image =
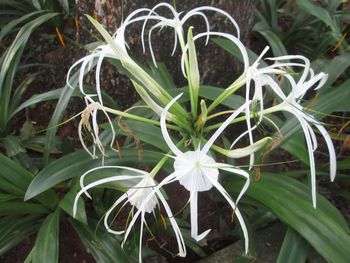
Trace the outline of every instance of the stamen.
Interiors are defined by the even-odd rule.
[[[343,34],[343,35],[337,43],[335,47],[331,50],[331,52],[335,52],[341,45],[344,41],[348,33],[347,32]]]
[[[167,224],[165,219],[163,215],[161,214],[160,214],[164,229],[167,230]]]
[[[316,102],[318,98],[318,93],[311,101],[307,108],[306,107],[305,112],[309,112],[312,107],[313,107]]]
[[[56,32],[60,42],[63,47],[65,47],[65,44],[62,34],[61,34],[59,29],[57,28],[59,27],[55,27]]]
[[[233,209],[231,216],[231,222],[234,223],[235,223],[235,221],[236,215],[235,217],[236,213],[235,214],[236,210],[237,209]]]
[[[261,168],[260,167],[256,167],[255,172],[254,182],[255,181],[260,181],[261,179]]]
[[[120,146],[118,140],[116,140],[117,153],[120,160],[122,158],[121,155]]]

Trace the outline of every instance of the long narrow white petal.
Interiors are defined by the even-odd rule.
[[[164,139],[168,146],[175,155],[181,155],[182,153],[176,146],[172,141],[167,130],[166,123],[166,116],[168,111],[173,104],[181,97],[183,93],[181,93],[171,100],[162,112],[160,121],[162,134]]]
[[[140,229],[139,246],[139,263],[142,263],[142,242],[143,232],[143,228],[145,220],[145,212],[143,211],[141,215]]]
[[[336,174],[336,165],[337,163],[336,158],[335,149],[330,136],[326,129],[321,125],[316,124],[315,126],[317,127],[325,140],[328,148],[329,153],[330,165],[330,178],[332,182],[334,181]]]
[[[307,124],[305,120],[297,113],[296,112],[292,112],[298,119],[300,124],[302,127],[306,141],[308,149],[309,158],[310,164],[311,182],[312,200],[314,208],[316,208],[316,176],[315,165],[313,147],[312,142]]]
[[[231,15],[224,11],[218,8],[213,7],[209,6],[203,6],[201,7],[195,8],[190,11],[188,16],[186,19],[186,20],[192,15],[191,12],[196,13],[194,12],[203,11],[212,11],[217,12],[223,15],[230,20],[230,21],[234,26],[237,32],[237,37],[240,38],[240,31],[239,27],[237,23],[232,17]]]
[[[211,36],[216,36],[223,37],[228,39],[236,45],[240,51],[243,59],[244,69],[245,72],[248,69],[249,65],[249,59],[247,51],[245,47],[241,41],[237,38],[232,35],[226,33],[218,32],[203,32],[194,36],[193,41],[195,41],[200,38],[204,36],[207,37],[208,35]],[[181,67],[183,75],[186,77],[184,66],[184,64],[186,53],[188,48],[188,44],[186,44],[183,50],[181,60]]]
[[[108,219],[110,215],[117,206],[126,199],[127,199],[127,195],[124,193],[123,195],[118,198],[116,202],[112,205],[106,213],[104,219],[104,225],[108,232],[113,234],[120,235],[124,233],[125,232],[124,230],[120,231],[112,230],[109,225],[108,223]],[[129,201],[125,201],[121,208],[123,208],[128,202]]]
[[[225,120],[225,121],[216,131],[207,142],[202,149],[202,153],[205,154],[208,152],[212,145],[219,136],[220,136],[223,131],[231,122],[233,120],[241,113],[242,113],[246,106],[246,104],[250,104],[250,102],[247,102],[241,106],[229,117]]]
[[[231,173],[238,174],[242,176],[247,179],[242,189],[237,198],[236,203],[237,204],[247,190],[250,184],[250,178],[249,174],[245,171],[240,169],[234,168],[226,168],[222,167],[224,168],[218,168],[224,170]]]
[[[238,208],[235,204],[231,197],[221,185],[220,183],[210,178],[208,179],[213,181],[212,182],[214,186],[222,195],[227,201],[230,205],[234,211],[236,215],[241,226],[241,228],[243,232],[245,248],[245,254],[249,253],[248,252],[249,246],[249,238],[247,228],[245,224],[244,220]]]
[[[181,232],[174,218],[170,208],[160,191],[156,191],[156,193],[158,197],[162,203],[165,210],[169,219],[171,224],[174,231],[178,246],[179,251],[178,255],[181,257],[185,257],[186,255],[186,246]]]
[[[129,234],[139,215],[144,209],[147,204],[154,196],[159,189],[164,185],[174,181],[176,178],[176,173],[173,173],[168,176],[160,183],[155,187],[154,187],[152,191],[144,200],[140,206],[137,210],[134,216],[130,222],[125,233],[123,241],[122,245],[123,244],[125,243]]]
[[[138,169],[122,166],[99,166],[101,167],[96,167],[89,170],[83,174],[80,178],[80,185],[82,189],[85,188],[84,181],[85,177],[89,174],[95,171],[97,171],[103,169],[121,169],[130,171],[141,174],[141,175],[138,176],[136,175],[132,177],[136,179],[138,178],[142,178],[148,173],[146,172]],[[91,199],[91,197],[86,190],[84,193],[87,197]]]
[[[191,236],[197,241],[199,241],[206,237],[212,229],[209,229],[198,235],[198,192],[196,188],[196,185],[194,185],[194,187],[190,194],[190,201],[189,199],[190,205],[190,209],[191,229]]]
[[[73,214],[74,218],[77,210],[77,204],[80,197],[83,193],[87,194],[87,190],[88,190],[96,186],[110,182],[115,182],[125,180],[130,180],[135,178],[135,176],[114,176],[112,177],[106,178],[99,180],[98,180],[83,187],[78,193],[75,198],[73,206]],[[86,195],[90,198],[92,197],[88,194]]]

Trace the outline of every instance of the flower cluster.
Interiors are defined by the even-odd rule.
[[[98,111],[102,111],[109,121],[112,133],[110,144],[111,148],[115,139],[114,125],[109,113],[138,121],[146,122],[159,127],[164,141],[169,149],[150,172],[123,166],[102,166],[87,171],[80,179],[81,189],[76,196],[73,209],[75,215],[79,198],[84,194],[91,199],[88,189],[111,182],[127,182],[132,185],[111,205],[104,218],[104,224],[108,232],[118,235],[124,235],[124,244],[137,220],[141,222],[139,245],[139,262],[143,261],[141,252],[143,227],[147,226],[146,215],[164,209],[174,233],[178,247],[178,256],[186,257],[186,248],[183,236],[164,195],[163,187],[177,181],[189,192],[191,235],[197,241],[206,237],[211,229],[198,233],[198,193],[215,189],[221,194],[235,213],[243,233],[245,253],[249,251],[249,239],[247,229],[239,207],[239,202],[251,183],[249,172],[232,165],[220,162],[215,152],[230,158],[250,157],[249,167],[253,168],[255,161],[254,154],[272,140],[268,136],[255,141],[255,130],[265,118],[276,126],[268,116],[277,112],[288,112],[296,117],[304,134],[309,155],[313,204],[316,209],[316,183],[314,153],[317,147],[317,140],[312,124],[318,129],[326,142],[329,150],[331,180],[334,180],[336,169],[335,151],[328,132],[303,106],[302,100],[308,90],[321,88],[327,79],[327,75],[323,73],[315,74],[311,68],[309,60],[302,56],[287,56],[268,58],[273,64],[265,66],[260,66],[262,58],[270,48],[266,47],[257,60],[251,63],[247,50],[239,38],[239,28],[236,22],[228,13],[213,7],[201,7],[193,9],[186,14],[179,13],[170,4],[162,3],[151,9],[142,8],[130,14],[115,34],[111,37],[95,20],[90,19],[108,43],[100,46],[90,54],[76,62],[70,70],[67,78],[68,84],[71,71],[80,64],[79,87],[85,98],[87,106],[79,125],[79,134],[83,147],[94,158],[98,157],[94,150],[96,146],[102,156],[105,156],[104,146],[100,139],[99,129],[96,116]],[[157,65],[152,47],[152,34],[156,28],[170,27],[174,29],[174,53],[179,42],[182,53],[181,66],[184,75],[188,81],[188,91],[191,110],[186,110],[186,104],[181,104],[179,98],[186,95],[180,93],[174,97],[163,87],[129,55],[125,35],[126,28],[133,23],[142,23],[141,39],[144,52],[146,48],[144,36],[148,29],[148,45],[154,64]],[[240,77],[215,98],[207,108],[206,100],[199,101],[201,89],[195,42],[199,38],[205,37],[208,42],[210,36],[225,38],[238,48],[243,59],[243,72]],[[149,120],[140,116],[104,107],[100,84],[100,74],[102,62],[105,57],[119,60],[123,66],[132,76],[132,82],[143,101],[158,116],[158,120]],[[228,126],[240,120],[246,121],[246,131],[231,139],[232,145],[227,149],[215,144]],[[233,174],[241,177],[246,181],[235,200],[220,182],[219,177],[221,173]],[[205,12],[216,12],[226,18],[232,24],[235,34],[210,31],[210,24]],[[226,99],[239,89],[245,89],[245,102],[239,107],[224,113],[211,113]],[[111,215],[125,207],[128,203],[132,208],[132,217],[125,230],[113,230]],[[96,93],[88,94],[84,89],[84,74],[96,65]],[[117,175],[85,184],[85,178],[91,173],[106,169],[115,170]],[[190,18],[198,15],[205,23],[206,31],[193,35]],[[160,181],[155,178],[165,163],[173,160],[173,172]],[[212,135],[208,136],[210,130],[206,123],[228,112],[230,115],[221,123],[211,125],[216,129]],[[87,147],[82,136],[82,127],[86,127],[93,138],[93,151]],[[249,142],[247,146],[242,148],[234,148],[237,142],[247,136]],[[264,96],[265,91],[272,93],[277,103],[266,102]],[[171,18],[159,15],[159,9],[167,9],[171,14]],[[256,123],[252,124],[253,116],[258,116]],[[171,138],[169,130],[176,131]],[[184,30],[188,27],[187,38]],[[90,116],[92,120],[92,129],[90,125]],[[184,140],[191,143],[185,145]],[[181,135],[182,139],[176,140]]]

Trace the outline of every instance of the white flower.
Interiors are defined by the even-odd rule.
[[[96,152],[96,147],[100,152],[103,159],[105,155],[106,156],[105,152],[104,147],[99,137],[99,128],[97,120],[97,114],[100,109],[103,112],[107,119],[109,123],[111,130],[112,135],[110,143],[110,148],[115,151],[118,151],[112,147],[115,140],[115,132],[112,121],[107,113],[99,103],[92,100],[90,97],[86,96],[85,99],[86,106],[85,110],[81,113],[81,119],[78,125],[78,135],[81,143],[86,152],[94,159],[98,158],[97,157]],[[93,152],[90,151],[85,143],[83,136],[83,127],[85,128],[92,138],[93,142]],[[90,124],[90,118],[91,116],[92,126]]]
[[[226,17],[233,25],[236,31],[239,39],[240,31],[237,22],[226,12],[220,9],[214,7],[208,6],[204,6],[192,9],[186,14],[181,18],[182,12],[177,12],[173,6],[167,3],[160,3],[153,8],[145,18],[141,34],[142,36],[142,43],[144,53],[145,51],[145,47],[144,34],[146,26],[149,19],[159,21],[159,22],[152,26],[149,32],[148,37],[148,41],[151,55],[155,66],[157,67],[153,51],[151,37],[154,29],[158,28],[169,27],[174,28],[174,45],[172,55],[174,54],[177,46],[177,42],[179,41],[182,49],[185,45],[183,27],[183,26],[191,17],[195,16],[199,16],[203,18],[206,25],[206,29],[208,34],[210,31],[210,25],[206,15],[202,11],[211,11],[219,13]],[[171,13],[173,17],[169,18],[163,16],[157,15],[156,11],[161,8],[167,8]],[[207,36],[206,44],[209,40],[209,35]]]
[[[241,226],[245,240],[245,251],[247,254],[249,240],[247,230],[242,216],[237,206],[236,205],[248,187],[250,182],[249,174],[242,170],[223,163],[217,163],[208,153],[214,142],[235,117],[244,111],[245,104],[235,111],[236,112],[230,116],[212,136],[202,148],[198,147],[197,151],[188,151],[184,153],[178,149],[172,141],[169,135],[166,127],[165,118],[167,112],[173,104],[182,94],[180,94],[171,101],[165,108],[161,117],[161,128],[164,139],[171,150],[175,154],[174,173],[170,175],[161,182],[160,185],[167,184],[176,180],[188,190],[190,191],[191,230],[192,237],[198,241],[204,238],[211,230],[207,230],[201,234],[198,234],[198,213],[197,209],[198,201],[198,192],[207,191],[214,187],[219,191],[228,202],[236,214]],[[219,170],[223,170],[231,173],[238,174],[245,178],[246,182],[235,203],[230,196],[218,181]]]
[[[121,247],[123,247],[129,235],[131,230],[139,216],[141,220],[140,227],[139,252],[139,262],[142,262],[142,255],[141,251],[143,231],[143,226],[147,225],[145,217],[146,213],[153,213],[158,204],[158,199],[161,202],[166,212],[172,227],[174,231],[178,246],[179,251],[178,255],[182,257],[186,257],[186,247],[181,233],[168,204],[167,203],[156,182],[148,172],[128,167],[120,166],[105,166],[101,167],[93,168],[81,176],[80,181],[81,189],[75,197],[73,208],[73,215],[76,215],[78,201],[81,195],[84,194],[91,199],[90,195],[87,191],[92,188],[101,185],[112,182],[140,180],[135,185],[127,190],[127,192],[120,196],[114,203],[106,213],[104,220],[104,224],[108,232],[118,235],[124,234],[124,239]],[[119,206],[122,208],[128,203],[138,210],[133,216],[126,230],[114,230],[110,228],[109,218],[113,211]],[[89,173],[103,169],[114,169],[121,170],[124,174],[98,180],[85,186],[84,181],[85,178]]]
[[[303,131],[307,145],[310,164],[311,182],[313,206],[316,207],[316,173],[314,156],[314,152],[317,148],[317,141],[315,133],[310,125],[314,125],[319,130],[327,145],[330,159],[330,177],[332,182],[336,175],[336,158],[334,146],[330,136],[325,128],[311,115],[305,111],[303,106],[300,103],[306,92],[316,85],[315,90],[321,88],[327,80],[328,75],[322,72],[315,75],[313,71],[310,67],[310,63],[308,59],[302,56],[290,56],[272,58],[270,59],[276,61],[294,59],[304,60],[304,64],[292,63],[281,63],[282,65],[292,66],[297,65],[305,68],[299,80],[295,81],[293,77],[289,74],[284,75],[291,85],[291,91],[287,97],[283,93],[278,95],[282,101],[280,104],[275,106],[268,110],[269,112],[286,111],[294,115],[298,119]]]

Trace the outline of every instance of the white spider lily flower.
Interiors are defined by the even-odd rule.
[[[111,149],[117,152],[117,151],[113,146],[114,141],[116,136],[112,121],[107,113],[99,103],[94,101],[89,97],[85,97],[86,106],[85,110],[81,114],[81,119],[78,125],[78,136],[82,145],[85,150],[93,159],[97,159],[98,157],[96,153],[96,146],[102,156],[102,163],[106,155],[104,147],[99,137],[99,128],[97,120],[97,114],[100,109],[103,112],[107,119],[111,128],[112,138],[111,136],[110,147]],[[91,136],[93,140],[93,148],[92,153],[89,149],[85,143],[83,133],[83,126]],[[90,124],[90,116],[91,117],[92,127]]]
[[[289,74],[285,74],[286,79],[288,80],[292,88],[290,93],[287,97],[283,94],[280,95],[282,102],[268,110],[269,112],[286,111],[294,115],[301,125],[307,145],[310,164],[311,181],[312,197],[313,205],[316,209],[316,173],[314,156],[314,152],[317,148],[317,141],[315,133],[310,125],[314,125],[319,130],[327,145],[330,161],[330,178],[332,182],[335,178],[336,174],[336,156],[334,146],[330,136],[326,129],[311,115],[305,111],[303,106],[300,104],[301,100],[309,89],[316,85],[316,89],[321,88],[327,80],[328,75],[323,72],[315,75],[312,69],[308,68],[310,64],[308,59],[302,56],[284,56],[282,57],[275,58],[272,60],[297,59],[301,59],[306,63],[302,66],[305,68],[299,80],[295,81],[293,77]]]
[[[80,90],[84,95],[90,96],[98,96],[99,102],[103,106],[103,102],[101,93],[100,74],[102,65],[104,58],[110,58],[120,60],[135,76],[140,76],[145,73],[129,55],[127,49],[127,44],[125,38],[125,30],[129,25],[138,21],[145,20],[143,16],[134,18],[140,13],[151,11],[145,8],[141,8],[131,13],[125,20],[121,26],[112,37],[105,31],[102,25],[90,18],[90,20],[103,36],[107,40],[108,44],[99,46],[90,54],[80,59],[71,66],[68,72],[66,80],[68,86],[73,88],[70,82],[71,74],[74,68],[81,64],[79,71],[79,76],[78,83]],[[84,75],[96,65],[95,75],[96,87],[96,94],[87,94],[84,90]],[[162,93],[158,91],[158,88],[153,87],[154,85],[147,85],[150,91],[157,96],[163,97]],[[143,80],[148,84],[153,84],[145,75]]]
[[[184,153],[178,149],[169,136],[166,126],[166,113],[175,102],[182,94],[180,94],[171,101],[165,108],[161,117],[161,129],[163,137],[168,146],[175,155],[174,169],[174,173],[170,175],[161,182],[159,186],[178,180],[186,189],[190,191],[191,231],[191,235],[196,241],[203,239],[211,230],[207,230],[200,234],[198,234],[198,213],[197,209],[198,203],[198,192],[207,191],[214,187],[220,192],[230,205],[236,214],[243,232],[245,240],[245,251],[247,254],[249,241],[247,229],[242,216],[237,206],[236,205],[248,187],[250,182],[249,174],[242,170],[223,163],[217,163],[208,153],[214,142],[235,117],[244,111],[245,105],[241,106],[237,111],[230,116],[212,136],[203,147],[202,149],[199,148],[195,151],[188,151]],[[246,182],[235,203],[230,196],[218,181],[219,170],[223,170],[231,173],[238,174],[245,178]]]
[[[153,51],[151,37],[154,29],[158,28],[162,29],[164,27],[170,27],[174,28],[174,45],[172,55],[174,54],[179,40],[182,49],[185,44],[183,26],[190,18],[195,16],[199,16],[203,18],[206,25],[206,29],[208,34],[210,31],[210,25],[207,17],[204,12],[209,11],[215,12],[221,14],[227,18],[233,25],[236,31],[239,39],[240,31],[237,22],[233,19],[231,15],[221,9],[209,6],[204,6],[193,9],[186,14],[181,18],[182,12],[177,12],[173,6],[167,3],[161,3],[152,8],[152,9],[149,13],[149,18],[147,16],[144,22],[141,34],[142,36],[142,43],[144,53],[145,51],[145,46],[144,35],[147,23],[149,19],[159,20],[159,22],[151,27],[148,34],[148,39],[149,47],[152,59],[155,66],[157,67],[155,57]],[[167,17],[157,15],[156,11],[161,8],[167,8],[171,13],[173,17],[171,18],[165,18]],[[206,44],[209,40],[209,35],[207,36]],[[154,13],[155,15],[151,17]]]
[[[170,208],[165,198],[157,186],[157,182],[153,178],[151,174],[142,170],[121,166],[103,166],[101,167],[93,168],[82,175],[80,179],[81,189],[76,196],[73,205],[73,216],[75,217],[77,210],[78,201],[82,194],[84,194],[88,197],[91,198],[87,191],[92,188],[108,183],[115,182],[140,180],[134,186],[130,188],[116,200],[106,213],[104,219],[104,225],[108,232],[117,235],[124,235],[123,247],[130,233],[131,229],[135,224],[137,219],[140,218],[139,258],[139,262],[142,262],[142,255],[141,250],[142,246],[143,228],[147,223],[145,217],[146,213],[154,213],[157,206],[159,206],[159,200],[164,208],[174,231],[179,250],[178,255],[182,257],[186,257],[186,249],[183,237]],[[111,228],[109,220],[110,216],[118,206],[121,210],[128,202],[137,212],[133,216],[126,230],[115,230]],[[123,175],[114,176],[98,180],[85,186],[83,181],[86,176],[92,172],[103,169],[117,169],[123,171]],[[144,200],[148,198],[146,202]]]

